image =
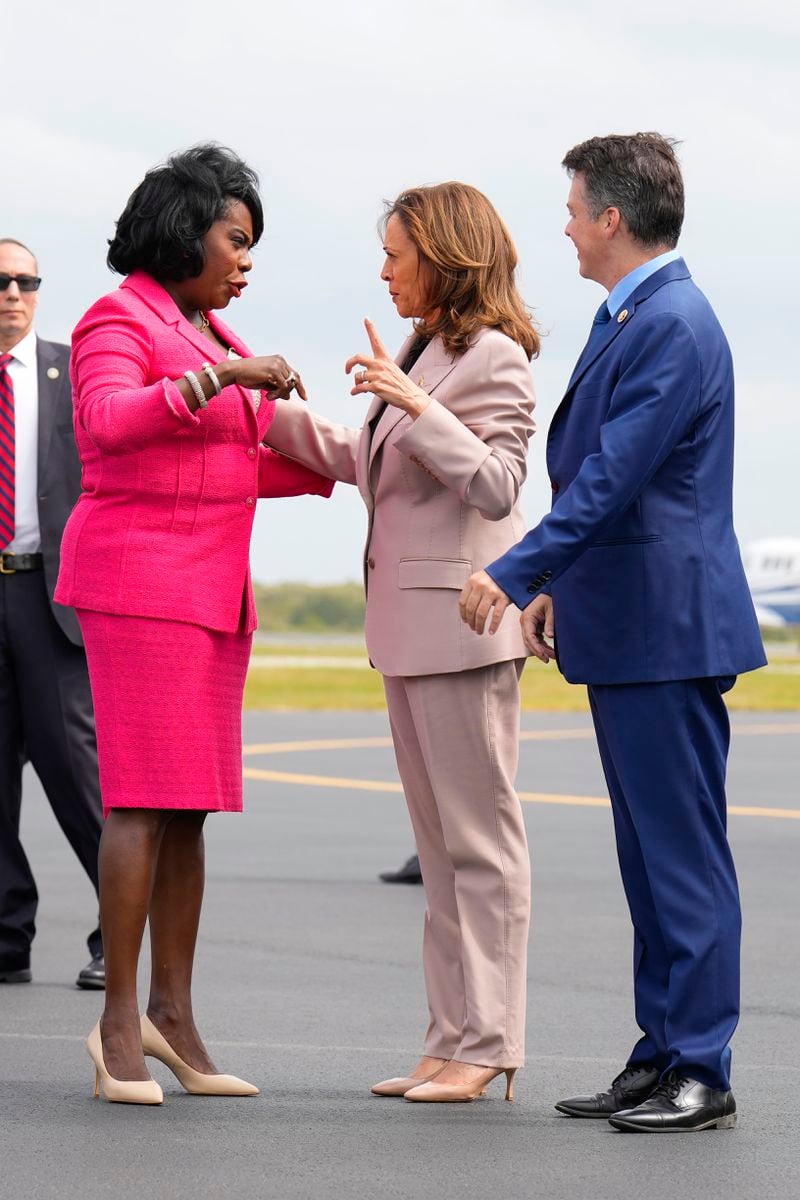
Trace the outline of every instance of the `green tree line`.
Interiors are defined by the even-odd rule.
[[[334,585],[314,585],[292,582],[273,585],[253,584],[260,627],[265,632],[321,632],[358,633],[363,629],[365,605],[363,586],[356,582]]]
[[[363,586],[356,582],[334,585],[315,585],[289,582],[275,585],[254,584],[254,588],[260,627],[264,632],[359,633],[363,630],[365,605]],[[781,642],[796,644],[800,635],[796,625],[785,629],[762,629],[766,640],[772,643]]]

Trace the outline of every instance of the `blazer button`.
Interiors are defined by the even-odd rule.
[[[550,580],[552,577],[552,571],[547,570],[542,573],[542,578],[545,582]]]
[[[247,450],[247,455],[252,459],[256,457],[257,450],[253,447],[249,447]]]
[[[253,496],[248,496],[245,502],[248,508],[252,508],[255,504],[255,500]]]
[[[526,590],[529,594],[533,594],[538,590],[536,586],[532,585],[529,585]]]
[[[370,556],[367,561],[368,569],[375,569],[375,562],[374,558]]]

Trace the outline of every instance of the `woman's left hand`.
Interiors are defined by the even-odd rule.
[[[430,396],[415,384],[411,380],[392,359],[380,340],[371,321],[366,318],[364,323],[370,342],[373,356],[355,355],[349,358],[345,366],[346,373],[350,374],[356,365],[364,369],[356,372],[354,385],[350,395],[372,393],[416,419],[431,402]]]

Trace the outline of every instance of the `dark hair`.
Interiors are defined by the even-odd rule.
[[[239,200],[249,209],[253,225],[253,244],[259,241],[264,227],[263,212],[258,192],[258,178],[254,171],[229,148],[214,143],[203,143],[169,157],[167,162],[149,170],[129,199],[116,225],[116,235],[109,243],[107,262],[112,270],[126,275],[139,268],[160,280],[180,281],[198,276],[203,269],[205,258],[202,239],[214,223],[224,215],[231,200]]]
[[[594,220],[609,207],[617,208],[634,238],[647,248],[665,244],[673,249],[679,238],[684,216],[684,192],[682,176],[674,148],[679,142],[654,132],[642,132],[629,135],[614,135],[593,138],[576,146],[567,153],[561,164],[572,175],[579,173],[583,176],[591,215]]]
[[[431,311],[438,311],[438,318],[427,317],[416,329],[428,338],[440,336],[449,354],[461,354],[470,346],[479,330],[486,327],[499,329],[522,347],[529,359],[539,352],[539,334],[516,286],[517,251],[507,228],[488,198],[474,187],[455,181],[407,189],[392,202],[386,201],[381,227],[383,234],[390,218],[396,216],[415,245],[420,257],[425,297]]]

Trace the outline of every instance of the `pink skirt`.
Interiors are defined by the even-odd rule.
[[[181,622],[80,610],[78,616],[85,643],[95,711],[102,801],[106,817],[112,808],[136,808],[238,812],[242,810],[242,700],[253,635],[224,633]]]

